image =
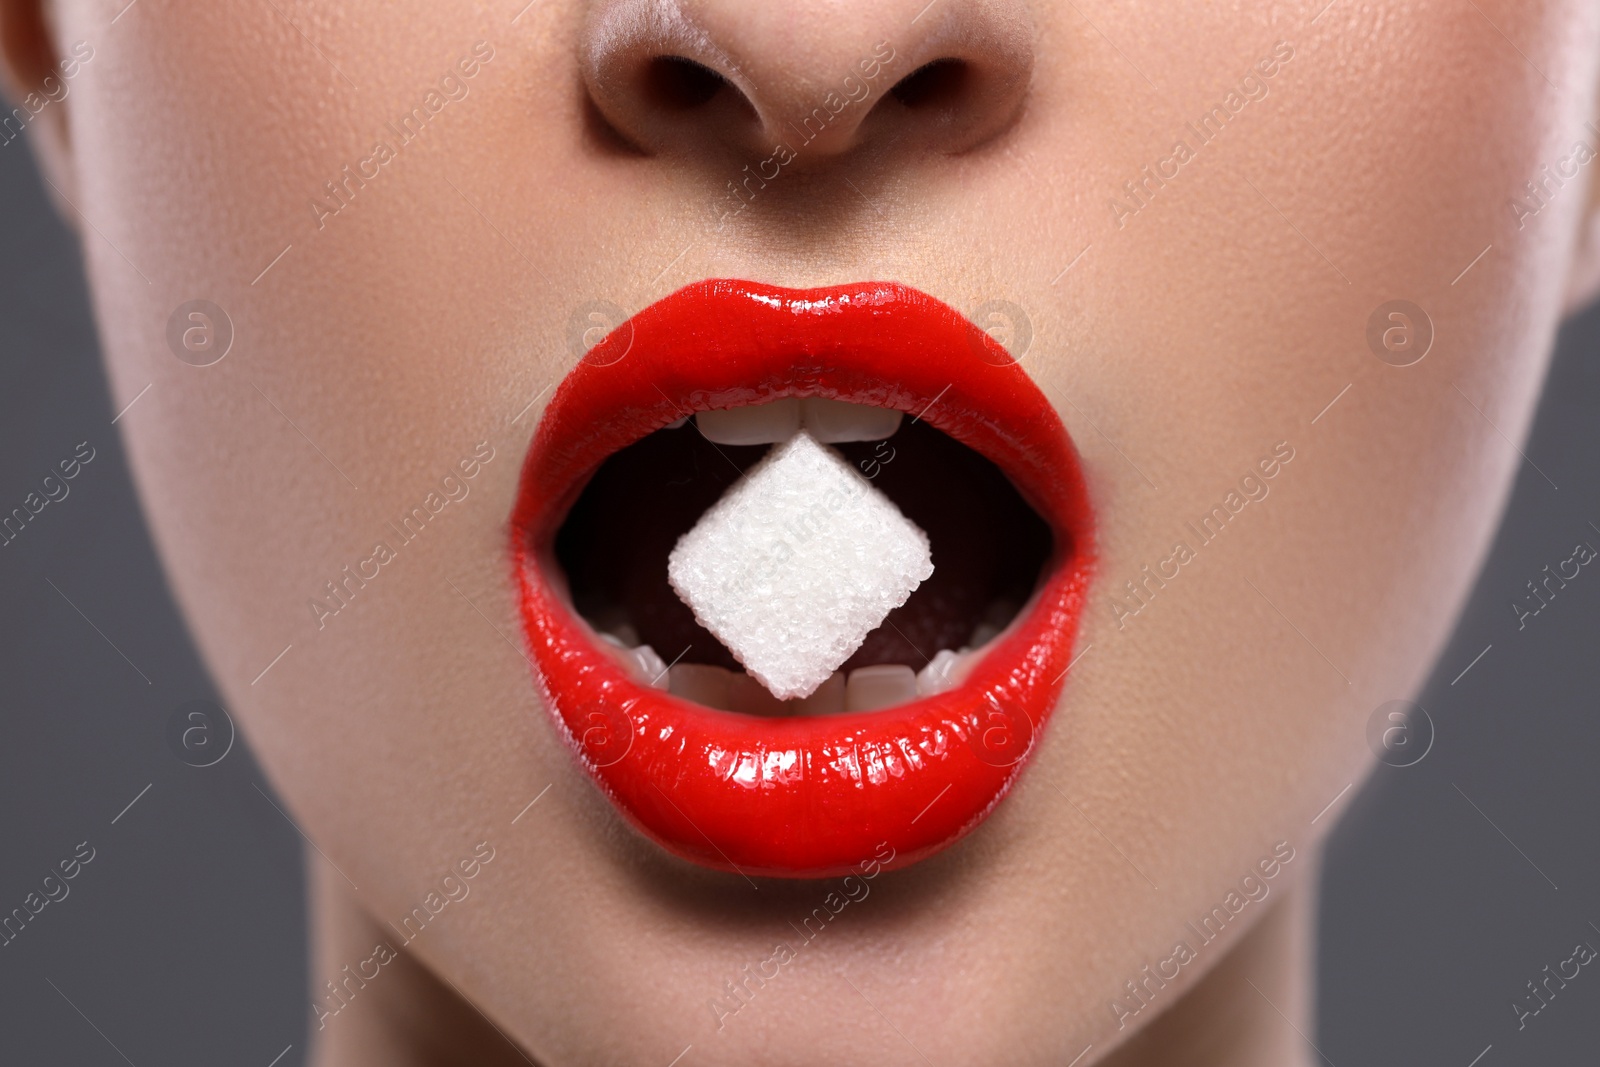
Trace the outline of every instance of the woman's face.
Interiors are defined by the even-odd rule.
[[[82,224],[119,421],[164,563],[218,684],[291,811],[373,917],[396,925],[479,851],[469,894],[438,913],[410,947],[545,1062],[668,1062],[690,1043],[697,1063],[914,1063],[924,1049],[949,1062],[1064,1063],[1090,1043],[1105,1050],[1149,1020],[1126,983],[1172,973],[1153,1005],[1192,983],[1312,861],[1323,809],[1372,762],[1367,722],[1384,703],[1413,696],[1444,640],[1496,524],[1545,366],[1584,202],[1600,26],[1580,0],[1240,5],[881,0],[872,4],[494,2],[248,4],[63,0],[51,13],[57,52],[90,51],[64,82],[65,147],[51,175]],[[969,836],[920,863],[878,875],[811,941],[796,928],[841,887],[835,880],[747,879],[680,861],[633,829],[575,756],[531,669],[510,529],[524,458],[553,394],[604,326],[708,277],[798,288],[891,280],[921,290],[993,329],[1072,435],[1093,515],[1093,569],[1059,706],[1005,799]],[[371,580],[328,596],[433,491],[447,501]],[[183,340],[195,299],[220,307],[233,338],[219,363]],[[1213,942],[1190,925],[1220,906],[1230,913]],[[717,83],[659,58],[687,55],[733,83]],[[808,141],[797,123],[822,106],[828,123]],[[955,60],[891,96],[913,69]]]

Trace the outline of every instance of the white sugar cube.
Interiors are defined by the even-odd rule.
[[[668,574],[672,586],[703,626],[720,639],[755,678],[782,700],[811,695],[862,644],[863,640],[933,572],[928,537],[840,455],[803,432],[777,445],[724,494],[678,542],[669,557]]]

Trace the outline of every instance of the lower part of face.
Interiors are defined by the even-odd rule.
[[[577,68],[586,14],[578,3],[379,5],[140,4],[112,23],[108,5],[62,4],[60,35],[93,44],[67,99],[88,260],[113,387],[135,474],[172,582],[221,689],[296,817],[379,919],[397,924],[483,848],[494,855],[410,945],[548,1063],[666,1062],[691,1043],[697,1062],[913,1063],[920,1048],[969,1062],[1058,1063],[1129,1034],[1210,965],[1315,848],[1319,811],[1371,763],[1367,721],[1384,702],[1412,697],[1447,633],[1498,517],[1542,376],[1587,158],[1596,19],[1578,2],[1312,4],[1144,9],[1099,2],[1031,8],[1032,84],[1013,125],[969,151],[906,150],[883,123],[848,151],[806,157],[759,187],[741,184],[757,157],[632,152],[598,135]],[[848,893],[832,882],[750,882],[677,862],[628,827],[586,776],[540,701],[523,645],[506,529],[521,463],[552,388],[578,361],[568,335],[595,301],[631,312],[707,276],[798,286],[897,279],[1000,326],[1076,440],[1096,515],[1096,567],[1061,705],[1017,786],[982,826],[949,851]],[[220,307],[232,340],[220,362],[176,358],[172,317],[192,299]],[[912,55],[939,16],[860,16],[863,56],[884,40]],[[434,499],[424,533],[402,537],[399,517]],[[1220,907],[1232,920],[1213,941],[1196,928]],[[1176,973],[1156,993],[1144,968]],[[376,543],[394,552],[371,576]]]

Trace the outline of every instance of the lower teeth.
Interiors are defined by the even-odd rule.
[[[812,716],[881,709],[946,692],[961,685],[985,649],[939,650],[919,672],[901,664],[879,664],[857,668],[848,672],[835,672],[810,696],[797,700],[779,700],[748,673],[700,663],[675,663],[669,667],[650,645],[630,645],[623,633],[601,632],[598,636],[635,681],[707,707],[748,714],[771,716]],[[631,636],[632,628],[624,624],[612,628]],[[973,638],[983,637],[987,624],[980,624]]]

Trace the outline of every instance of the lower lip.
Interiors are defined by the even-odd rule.
[[[608,335],[558,387],[531,445],[511,522],[525,633],[546,703],[591,777],[632,825],[676,855],[700,865],[745,874],[810,879],[847,873],[890,846],[889,868],[912,864],[947,847],[978,825],[1001,802],[1039,741],[1063,687],[1090,570],[1091,517],[1076,451],[1048,399],[1004,350],[958,312],[921,292],[888,282],[793,291],[734,280],[693,284],[645,309]],[[761,718],[707,708],[639,684],[598,643],[562,593],[553,552],[554,535],[589,477],[613,452],[693,411],[786,398],[816,396],[894,408],[919,417],[996,462],[1052,528],[1056,547],[1030,603],[957,689],[885,710],[808,718]]]

